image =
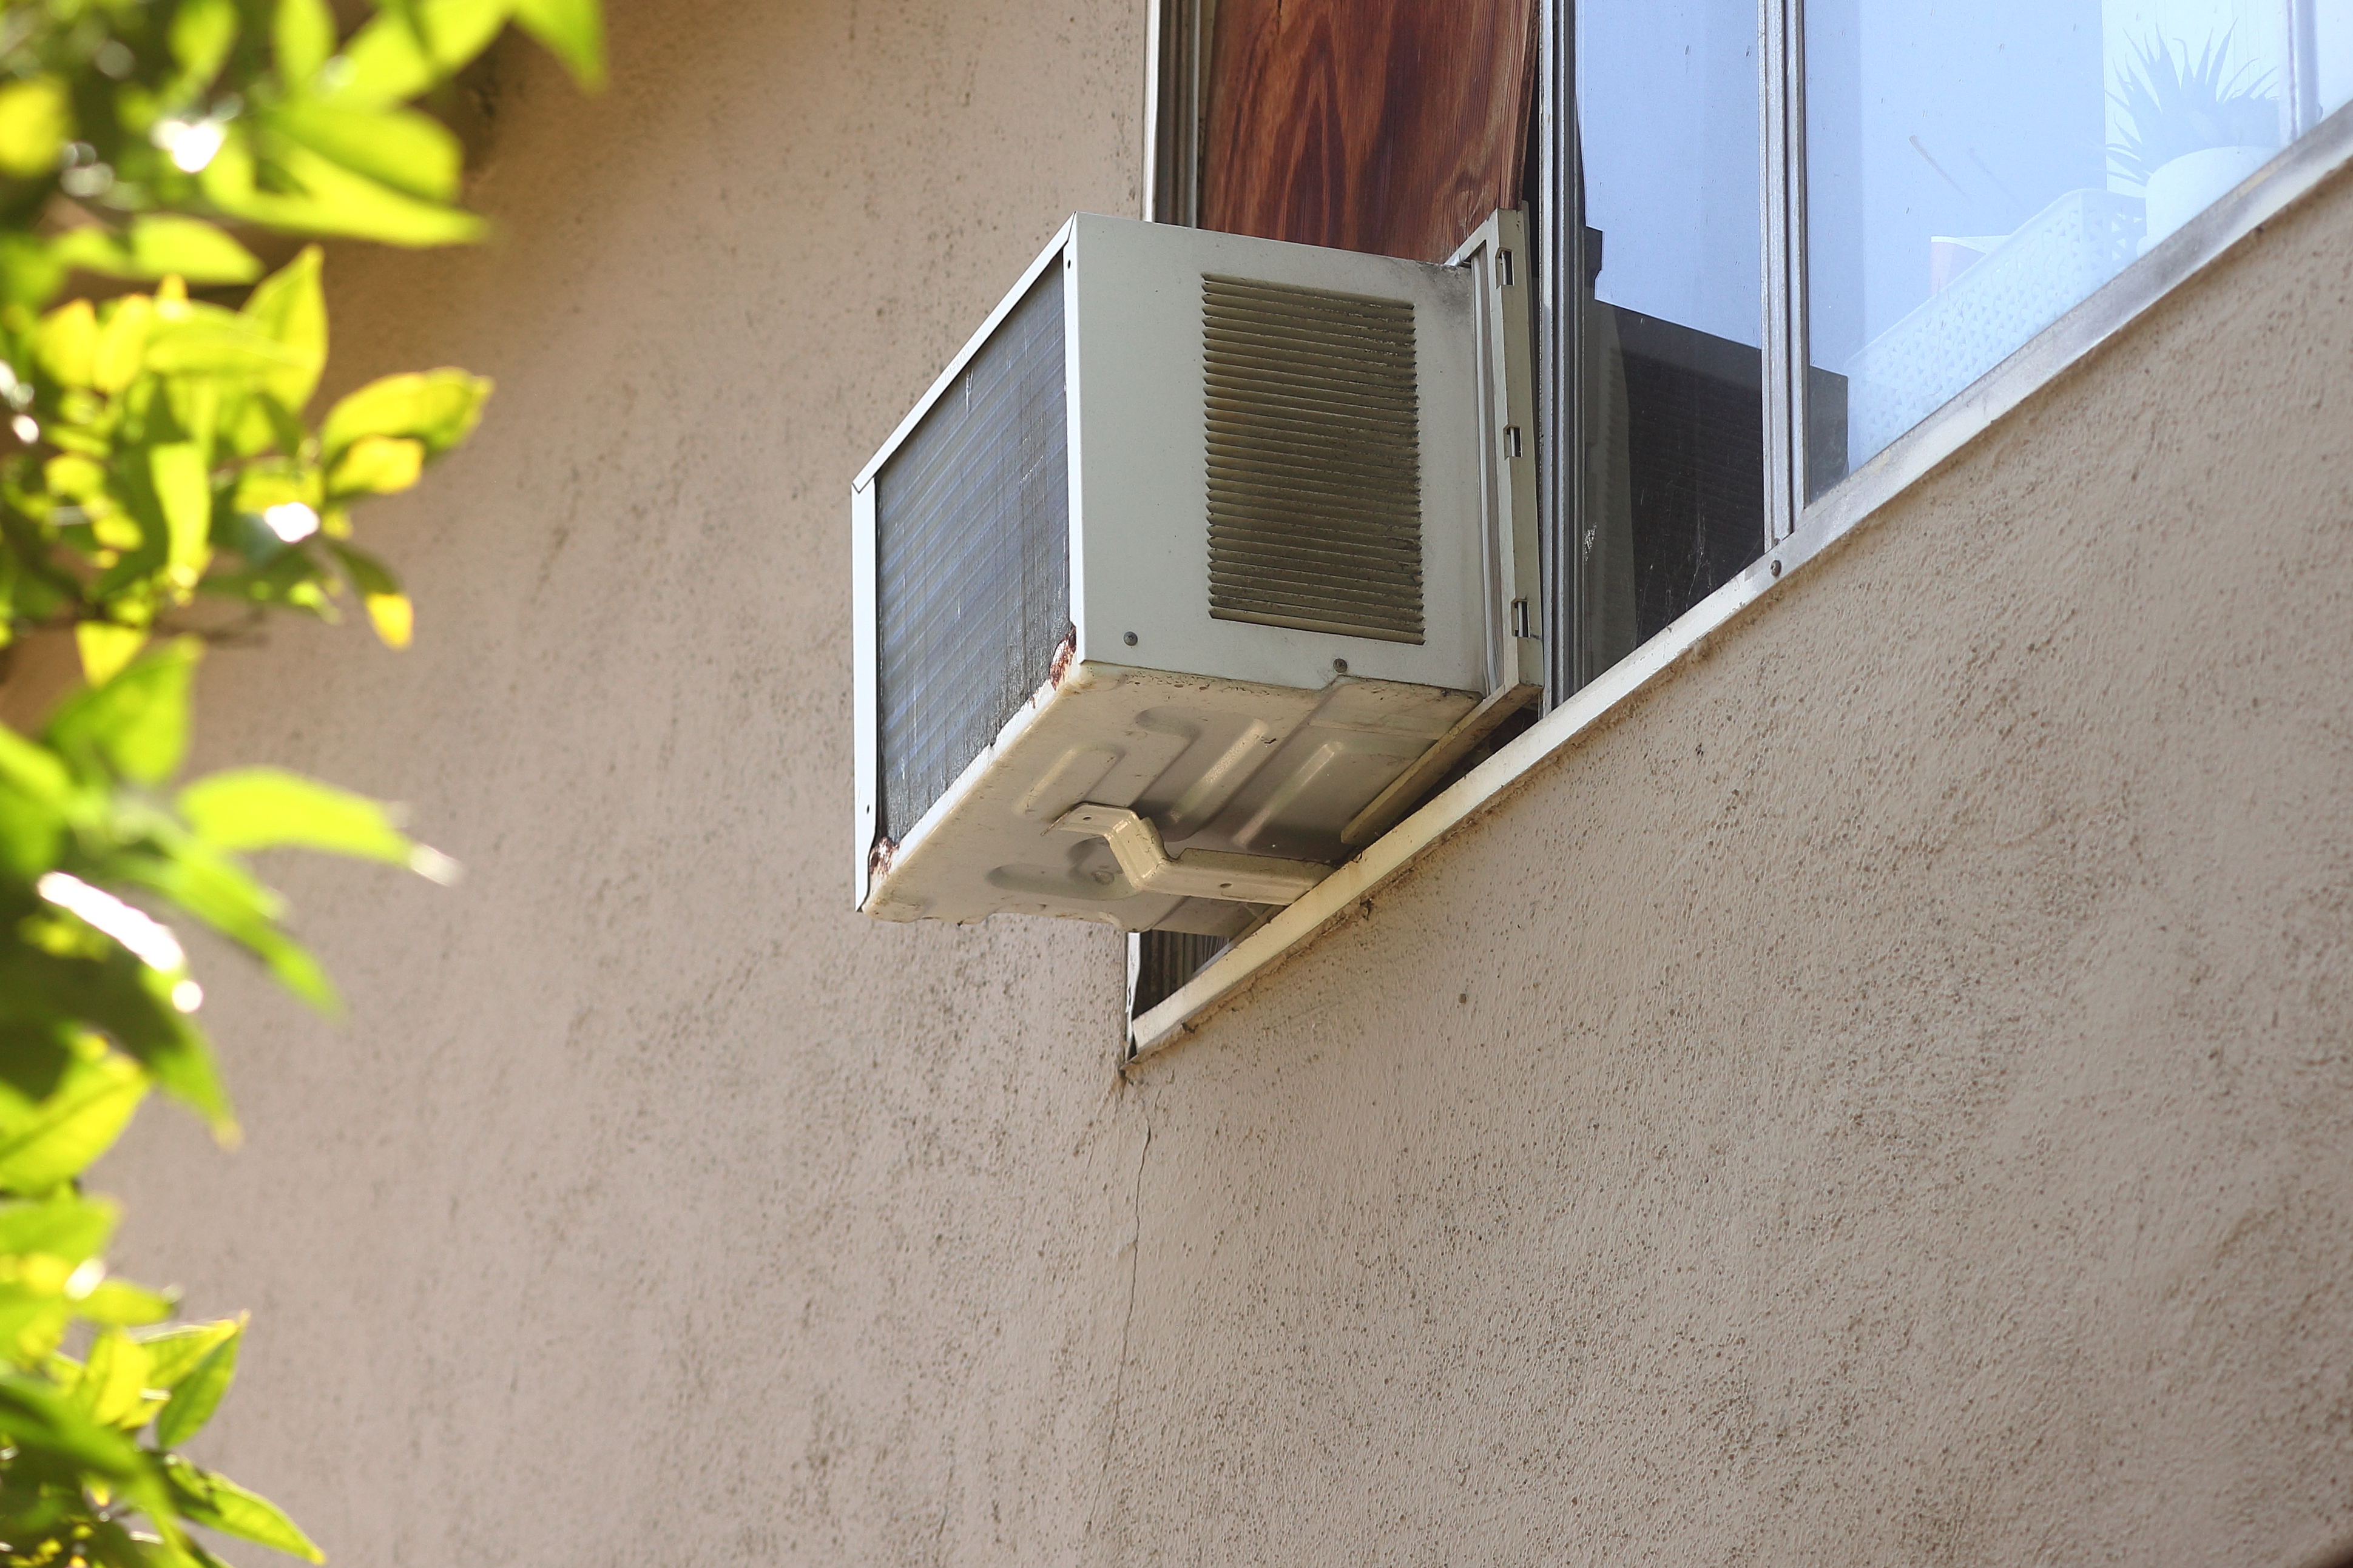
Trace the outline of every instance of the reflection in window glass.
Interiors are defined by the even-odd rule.
[[[1810,489],[1817,494],[1967,386],[2142,253],[2255,171],[2297,132],[2353,93],[2353,0],[1808,0],[1806,18],[1810,333],[1813,363],[1843,380],[1843,407],[1823,407],[1810,436]],[[1825,440],[1832,417],[1844,418],[1844,440]]]
[[[1599,673],[1762,553],[1765,526],[1762,458],[1757,15],[1754,0],[1588,0],[1575,7],[1588,296],[1583,324],[1584,471],[1576,541],[1576,681]]]

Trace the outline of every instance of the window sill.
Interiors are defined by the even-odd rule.
[[[1138,1058],[1177,1044],[1261,976],[1361,911],[1372,892],[1458,830],[1496,808],[1541,766],[1569,748],[1621,703],[1675,668],[1706,639],[1730,626],[2038,391],[2353,162],[2353,106],[2337,111],[1955,398],[1807,508],[1790,537],[1411,816],[1261,928],[1239,942],[1130,1026],[1131,1055]]]

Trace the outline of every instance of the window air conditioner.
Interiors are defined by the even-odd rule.
[[[1060,915],[1142,929],[1232,935],[1293,900],[1400,816],[1540,682],[1527,294],[1518,214],[1497,214],[1447,267],[1082,214],[1069,221],[854,481],[858,907],[879,919],[972,921],[997,912]]]

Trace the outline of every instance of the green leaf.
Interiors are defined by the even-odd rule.
[[[193,441],[161,444],[150,450],[150,468],[157,497],[165,517],[168,538],[165,572],[175,587],[191,589],[210,556],[209,541],[212,504],[210,482],[203,452]]]
[[[142,1452],[124,1436],[96,1422],[68,1395],[45,1380],[23,1373],[0,1373],[0,1433],[5,1433],[21,1449],[48,1456],[117,1481],[132,1481],[149,1473]]]
[[[601,11],[596,0],[515,0],[515,21],[563,61],[579,86],[589,92],[601,89],[606,80]]]
[[[87,300],[75,300],[42,317],[37,334],[37,352],[39,362],[64,387],[78,388],[92,385],[100,336],[95,310]]]
[[[32,1194],[47,1192],[81,1173],[114,1143],[148,1092],[148,1076],[125,1057],[110,1052],[73,1063],[56,1090],[21,1121],[12,1120],[0,1132],[0,1190]]]
[[[174,1297],[119,1279],[100,1280],[77,1305],[78,1315],[92,1322],[128,1327],[150,1324],[169,1317],[174,1307]]]
[[[489,44],[508,17],[512,0],[424,0],[424,4],[386,5],[353,37],[343,56],[347,69],[330,95],[337,101],[360,106],[392,104],[413,99],[472,59]]]
[[[185,1519],[316,1563],[324,1562],[323,1553],[272,1503],[216,1473],[204,1471],[174,1455],[164,1458],[165,1475]]]
[[[56,173],[59,156],[72,131],[71,106],[67,84],[57,77],[42,76],[0,85],[0,172],[18,179],[37,179]]]
[[[206,1117],[218,1142],[233,1144],[238,1132],[205,1037],[170,1000],[174,977],[148,967],[110,941],[105,957],[48,952],[26,942],[0,942],[0,1047],[16,1047],[45,1038],[54,1044],[84,1029],[100,1031],[148,1069],[157,1086]],[[38,1067],[35,1061],[9,1062],[9,1050],[0,1050],[0,1062],[9,1065],[12,1083]]]
[[[111,1519],[100,1518],[90,1521],[87,1526],[90,1533],[83,1547],[102,1568],[182,1568],[194,1543],[183,1537],[175,1544],[156,1541],[144,1545],[120,1523]],[[146,1492],[144,1486],[131,1489],[134,1494]],[[200,1561],[194,1568],[206,1568]]]
[[[243,308],[243,314],[259,329],[289,352],[294,363],[262,378],[259,385],[289,414],[299,413],[311,398],[328,352],[328,323],[321,281],[322,250],[314,245],[305,247],[294,259],[258,285]]]
[[[238,1317],[194,1325],[180,1325],[138,1337],[150,1356],[150,1386],[171,1393],[195,1370],[217,1345],[240,1334],[248,1320],[242,1313]]]
[[[55,754],[0,725],[0,872],[28,882],[55,865],[66,820],[66,805],[72,787],[70,774]]]
[[[140,372],[148,347],[149,332],[155,318],[154,300],[146,295],[131,295],[111,302],[101,321],[90,374],[90,384],[102,392],[114,393],[127,387]]]
[[[295,196],[259,192],[237,197],[234,212],[280,227],[414,247],[470,243],[485,237],[488,226],[478,216],[439,203],[417,199],[358,173],[298,142],[273,133],[267,139],[268,154],[301,194]]]
[[[110,874],[118,880],[150,889],[241,945],[263,962],[282,985],[320,1011],[332,1016],[339,1013],[339,1003],[323,971],[307,951],[274,923],[282,913],[282,900],[223,852],[191,836],[159,830],[153,835],[164,851],[159,854],[126,854],[110,862]]]
[[[363,437],[411,437],[423,443],[429,457],[438,457],[468,437],[478,423],[482,405],[491,391],[491,382],[456,369],[445,368],[430,372],[398,374],[379,379],[343,398],[330,412],[320,432],[323,457],[331,463]]]
[[[211,83],[225,61],[237,32],[238,18],[235,0],[182,0],[173,16],[169,36],[172,53],[181,68],[184,80],[198,87]]]
[[[308,87],[332,53],[337,35],[335,19],[325,0],[279,0],[273,21],[273,39],[280,78],[290,89]]]
[[[457,138],[444,126],[426,114],[406,109],[352,107],[325,102],[299,100],[269,111],[265,122],[273,130],[346,168],[408,195],[437,204],[448,204],[458,193],[463,154]]]
[[[158,1442],[166,1448],[179,1448],[209,1421],[233,1381],[241,1335],[234,1332],[213,1346],[178,1384],[155,1424]]]
[[[181,305],[160,313],[143,344],[147,367],[164,374],[210,374],[264,380],[289,370],[311,370],[309,357],[280,342],[248,318],[213,306]]]
[[[159,784],[176,770],[185,753],[188,733],[188,689],[202,647],[195,638],[183,637],[164,643],[103,684],[78,692],[58,708],[44,731],[44,740],[66,758],[86,767],[98,763],[118,775],[148,784]]]
[[[96,1337],[80,1379],[74,1391],[75,1400],[99,1422],[109,1426],[122,1427],[126,1419],[143,1409],[143,1395],[148,1384],[149,1362],[146,1351],[120,1329],[109,1328]]]
[[[242,1136],[205,1037],[175,1016],[176,1029],[143,1041],[122,1037],[121,1043],[151,1073],[157,1086],[205,1119],[217,1143],[233,1148]]]
[[[405,595],[371,593],[364,595],[364,603],[373,626],[384,646],[396,650],[404,649],[411,644],[414,629],[414,605]]]
[[[34,235],[19,232],[0,232],[0,300],[25,308],[37,310],[54,298],[65,280],[66,269],[53,256],[47,244]]]
[[[328,476],[327,489],[330,498],[396,493],[416,484],[427,456],[422,443],[413,438],[370,436],[359,438],[345,451]]]
[[[0,1204],[0,1255],[20,1258],[37,1253],[59,1258],[75,1267],[104,1251],[117,1222],[117,1210],[111,1203],[85,1198],[69,1191],[59,1191],[44,1199]]]
[[[175,274],[195,284],[235,284],[251,281],[261,275],[261,264],[244,246],[213,225],[185,216],[164,214],[134,218],[129,234],[129,253],[133,270],[118,275],[152,278]]]
[[[99,621],[83,621],[75,626],[77,648],[85,680],[94,687],[111,681],[132,662],[145,643],[148,635],[144,628]]]
[[[396,827],[385,805],[375,801],[276,768],[250,767],[213,773],[190,784],[177,796],[177,808],[198,836],[217,848],[236,852],[283,847],[303,847],[408,866],[417,848]]]
[[[93,223],[68,231],[49,243],[49,256],[60,263],[110,278],[183,278],[198,284],[248,282],[261,276],[261,263],[254,260],[254,254],[211,225],[167,213],[131,219],[130,233],[120,238]]]

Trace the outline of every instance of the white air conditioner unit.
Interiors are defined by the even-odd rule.
[[[1232,935],[1293,900],[1402,814],[1541,681],[1527,290],[1518,214],[1497,214],[1447,267],[1083,214],[1065,226],[854,481],[858,907],[880,919],[972,921],[1000,911],[1076,917],[1121,926]]]

